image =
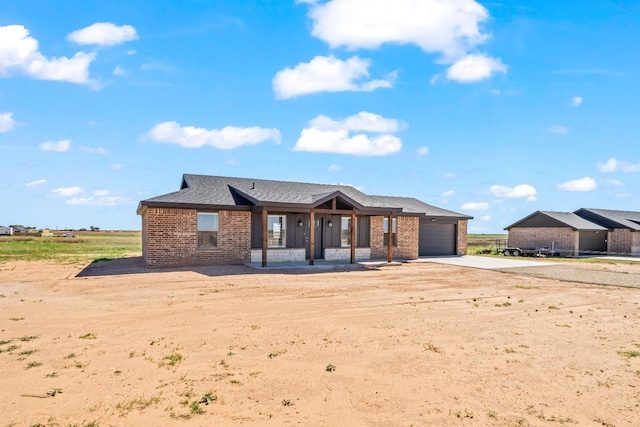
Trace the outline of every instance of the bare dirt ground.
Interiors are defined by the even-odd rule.
[[[54,264],[46,262],[10,262],[0,265],[0,426],[167,426],[243,425],[250,426],[528,426],[569,425],[640,426],[640,289],[558,281],[553,279],[427,263],[360,271],[312,272],[288,271],[263,273],[243,267],[155,270],[141,269],[136,259],[91,266]],[[637,274],[636,266],[607,266],[596,268]]]

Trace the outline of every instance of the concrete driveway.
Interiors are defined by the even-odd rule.
[[[546,261],[532,260],[526,258],[514,257],[507,257],[501,258],[466,255],[463,256],[448,256],[426,257],[422,257],[416,260],[412,260],[408,262],[428,262],[455,265],[459,266],[484,269],[499,269],[519,267],[545,266],[554,265],[554,263]]]

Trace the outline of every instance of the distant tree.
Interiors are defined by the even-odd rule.
[[[90,228],[91,231],[99,231],[100,229],[100,227],[95,226],[91,225]]]
[[[80,228],[79,231],[87,231],[87,229],[85,228]]]

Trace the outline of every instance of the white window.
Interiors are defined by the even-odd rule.
[[[218,213],[197,213],[197,244],[199,248],[218,248]]]
[[[342,217],[341,222],[341,247],[351,247],[351,217]]]
[[[397,225],[396,218],[392,218],[392,246],[397,246]],[[384,240],[383,244],[386,246],[388,243],[389,224],[388,217],[384,217]]]
[[[267,231],[268,247],[273,248],[286,248],[286,215],[268,215],[268,227]]]

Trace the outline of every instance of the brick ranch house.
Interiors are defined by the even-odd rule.
[[[178,191],[141,201],[137,211],[142,218],[142,244],[143,256],[148,266],[172,266],[259,263],[266,267],[269,263],[290,261],[314,264],[315,260],[354,262],[372,259],[415,259],[420,256],[465,254],[467,249],[467,223],[472,217],[432,206],[410,197],[371,196],[349,186],[291,182],[185,174]]]
[[[562,255],[571,256],[577,256],[585,254],[629,255],[640,256],[640,212],[582,208],[574,212],[537,211],[505,228],[509,234],[509,246],[526,248],[552,247]]]

